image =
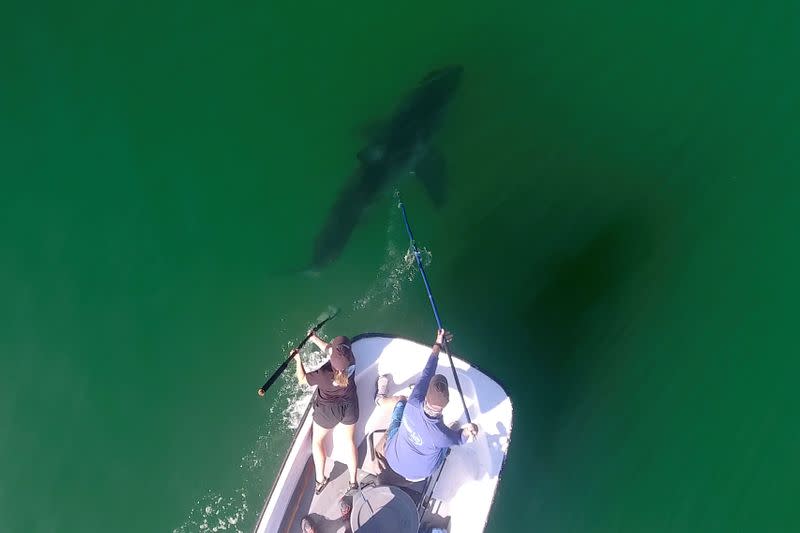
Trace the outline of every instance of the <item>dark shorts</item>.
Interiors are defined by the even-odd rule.
[[[359,415],[359,410],[357,398],[342,403],[330,404],[322,402],[315,396],[313,408],[312,420],[324,429],[331,429],[340,423],[347,425],[351,425],[357,422]]]

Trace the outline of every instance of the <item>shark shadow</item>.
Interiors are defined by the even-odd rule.
[[[441,206],[445,199],[445,162],[441,153],[433,148],[434,135],[441,127],[446,109],[453,98],[461,82],[463,67],[456,65],[441,68],[428,73],[401,103],[387,121],[374,125],[370,130],[367,143],[357,154],[358,166],[331,206],[325,221],[314,242],[310,267],[311,271],[317,271],[336,260],[343,250],[365,211],[383,192],[405,176],[413,175],[420,179],[435,205]]]

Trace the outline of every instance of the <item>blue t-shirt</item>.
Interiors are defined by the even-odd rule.
[[[424,399],[430,382],[435,373],[438,361],[438,354],[432,353],[424,369],[409,398],[404,410],[401,424],[395,436],[386,444],[385,457],[392,470],[409,480],[418,480],[428,477],[436,467],[443,449],[462,443],[462,435],[460,431],[451,429],[444,424],[441,417],[432,418],[423,412]]]

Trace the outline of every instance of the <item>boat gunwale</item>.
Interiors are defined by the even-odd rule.
[[[273,496],[279,480],[304,425],[313,404],[310,400],[295,430],[291,441],[267,496],[253,528],[254,533],[258,531],[259,526],[264,518],[264,514]],[[351,338],[351,345],[359,340],[371,338],[385,338],[402,340],[425,346],[418,341],[397,335],[373,332],[358,334]],[[513,413],[513,405],[505,387],[500,380],[473,363],[455,353],[450,352],[450,356],[458,359],[467,363],[498,385],[511,403]],[[507,461],[508,455],[507,451],[503,455],[503,459],[497,474],[497,487],[502,477]],[[507,450],[510,447],[513,424],[508,433]],[[496,488],[492,494],[491,502],[489,509],[494,505],[497,492]],[[487,514],[484,528],[490,516]]]

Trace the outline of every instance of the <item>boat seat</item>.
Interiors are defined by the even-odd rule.
[[[370,458],[373,463],[376,459],[375,454],[375,445],[374,438],[376,433],[383,434],[381,433],[386,433],[387,429],[380,429],[370,432],[367,436],[367,447]]]

